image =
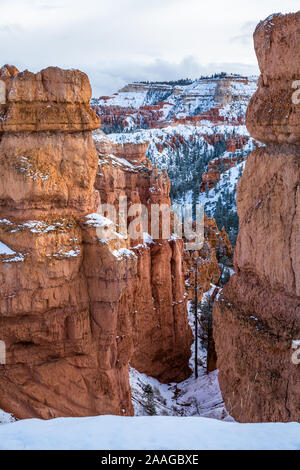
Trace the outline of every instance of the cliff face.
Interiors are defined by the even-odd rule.
[[[259,140],[266,143],[285,144],[299,144],[300,125],[299,92],[300,60],[300,50],[297,46],[299,39],[299,30],[300,12],[290,15],[274,15],[258,25],[255,34],[255,48],[261,72],[258,89],[247,111],[247,126],[252,135]]]
[[[5,88],[5,104],[0,104],[0,126],[1,138],[0,149],[1,153],[0,212],[6,215],[11,214],[22,219],[48,213],[60,215],[64,213],[71,215],[87,213],[94,206],[94,196],[93,183],[97,167],[97,156],[94,148],[90,131],[99,126],[99,120],[89,106],[91,90],[87,76],[79,71],[65,71],[55,68],[49,68],[37,74],[28,72],[18,73],[16,69],[4,66],[0,71],[0,79]]]
[[[192,336],[187,322],[183,262],[183,240],[144,239],[142,233],[140,239],[130,240],[131,250],[136,258],[136,265],[135,278],[132,282],[133,287],[130,310],[134,348],[134,352],[131,359],[131,365],[142,372],[155,377],[163,382],[184,380],[190,373],[188,366]],[[122,145],[113,143],[104,136],[98,133],[95,137],[96,145],[99,156],[99,172],[97,176],[95,186],[99,192],[102,204],[110,203],[118,208],[119,198],[127,196],[128,210],[132,204],[142,204],[148,209],[149,219],[149,229],[151,221],[151,205],[156,203],[170,205],[169,191],[171,187],[166,172],[152,167],[150,163],[145,156],[147,148],[144,144],[138,145],[131,144],[131,150],[129,144],[123,145],[129,155],[135,154],[134,160],[123,160],[115,155],[122,155]]]
[[[187,290],[190,300],[194,300],[195,276],[195,261],[197,258],[198,278],[198,296],[200,302],[204,293],[211,289],[211,284],[218,285],[221,275],[220,263],[224,255],[231,263],[233,252],[231,244],[225,229],[219,230],[214,219],[208,218],[204,214],[204,243],[200,250],[196,251],[184,251],[185,274]]]
[[[99,230],[115,230],[110,221],[96,213],[100,200],[111,203],[119,192],[128,193],[129,203],[134,199],[147,200],[152,197],[160,201],[169,201],[169,183],[165,174],[151,168],[149,162],[141,169],[139,163],[145,159],[142,148],[125,149],[132,163],[122,160],[124,147],[115,149],[122,159],[98,166],[99,157],[90,132],[99,127],[100,122],[89,106],[91,91],[88,79],[82,72],[50,68],[35,74],[28,72],[19,73],[14,67],[5,66],[0,71],[0,79],[4,83],[5,95],[0,106],[1,121],[0,166],[0,338],[6,345],[6,365],[0,365],[0,407],[19,418],[98,415],[103,414],[132,414],[128,369],[129,360],[136,367],[163,380],[180,380],[189,374],[188,364],[191,333],[187,324],[180,241],[143,244],[134,250],[130,249],[131,240],[118,235],[115,239],[99,237]]]
[[[249,134],[245,125],[245,114],[250,99],[257,87],[257,77],[222,76],[218,78],[200,79],[193,82],[181,81],[181,85],[171,84],[160,86],[155,83],[135,84],[124,89],[110,97],[92,98],[93,107],[100,116],[105,132],[111,132],[110,137],[115,143],[128,145],[145,143],[149,144],[147,155],[151,163],[167,170],[171,183],[171,202],[181,204],[192,199],[194,204],[198,200],[205,204],[207,215],[211,218],[215,218],[221,229],[224,225],[231,242],[235,246],[238,229],[238,219],[236,213],[236,183],[244,168],[244,162],[249,154],[258,144]]]
[[[265,143],[266,147],[256,150],[249,156],[244,174],[238,186],[237,199],[240,228],[235,255],[235,267],[236,273],[225,287],[214,308],[214,326],[221,388],[229,413],[239,421],[300,421],[300,368],[296,350],[300,336],[300,262],[299,253],[300,231],[300,158],[299,106],[293,98],[295,81],[299,76],[299,49],[300,13],[287,15],[274,15],[258,25],[254,35],[255,47],[261,71],[258,90],[252,98],[247,113],[247,127],[254,137]]]

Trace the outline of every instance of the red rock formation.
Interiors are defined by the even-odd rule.
[[[213,188],[220,179],[222,173],[232,168],[247,158],[241,154],[237,157],[230,157],[218,158],[211,160],[208,164],[208,171],[202,175],[202,182],[200,186],[200,192],[204,192]],[[232,152],[236,152],[237,149],[241,149],[241,148],[248,143],[249,137],[241,138],[236,137],[225,140],[226,150]]]
[[[216,170],[217,169],[225,171],[231,168],[236,165],[237,159],[237,157],[229,158],[231,157],[225,157],[223,158],[214,159],[208,163],[208,170],[214,169]]]
[[[138,110],[131,108],[126,108],[118,106],[101,106],[93,105],[92,107],[101,119],[103,128],[112,126],[118,128],[127,128],[129,122],[128,118],[138,126],[145,126],[148,128],[162,127],[160,122],[164,115],[162,109],[165,103],[158,103],[157,105],[149,106],[141,106]],[[105,103],[108,99],[104,99]]]
[[[64,71],[50,67],[36,75],[29,72],[19,73],[9,67],[2,67],[0,75],[6,89],[6,103],[1,105],[1,134],[0,155],[1,160],[0,197],[0,240],[15,253],[0,255],[0,288],[1,296],[0,305],[1,339],[6,345],[6,365],[0,366],[0,386],[1,390],[0,407],[20,418],[37,417],[50,418],[55,416],[97,414],[103,409],[114,411],[119,400],[117,389],[109,407],[103,391],[104,376],[100,376],[97,370],[97,348],[92,335],[89,308],[89,299],[84,276],[81,269],[84,252],[78,218],[91,211],[95,205],[94,180],[97,169],[97,157],[90,131],[99,126],[99,120],[88,107],[91,91],[87,77],[79,71]]]
[[[184,255],[185,267],[185,274],[187,289],[191,301],[194,297],[195,279],[194,267],[195,265],[195,259],[198,259],[197,265],[198,267],[198,280],[199,290],[198,288],[199,299],[201,299],[204,292],[208,291],[211,287],[211,283],[217,285],[220,279],[221,273],[219,264],[219,260],[225,256],[230,260],[232,260],[232,246],[224,227],[220,232],[214,219],[206,217],[206,214],[204,217],[204,242],[202,248],[199,250],[194,252],[190,251],[185,251]]]
[[[247,124],[249,131],[257,140],[267,143],[280,143],[299,144],[300,124],[300,107],[297,98],[297,91],[300,87],[296,82],[300,80],[300,51],[298,46],[300,35],[299,29],[300,11],[292,15],[274,15],[270,20],[266,20],[258,25],[255,32],[254,44],[261,72],[258,89],[247,111]]]
[[[267,144],[266,148],[260,148],[249,156],[244,174],[238,186],[237,199],[240,228],[235,255],[235,267],[236,273],[225,287],[214,308],[214,320],[215,336],[220,372],[219,378],[223,396],[230,414],[239,421],[300,421],[300,367],[293,357],[296,340],[300,340],[300,270],[299,245],[300,237],[300,152],[299,107],[293,103],[291,82],[299,76],[299,49],[300,13],[293,14],[272,16],[257,26],[254,39],[261,72],[258,91],[253,97],[247,112],[247,125],[254,137]]]
[[[69,132],[90,130],[98,127],[99,123],[89,105],[89,101],[91,94],[91,89],[88,78],[84,73],[77,71],[63,71],[57,68],[50,67],[37,74],[27,71],[20,73],[16,73],[16,68],[2,67],[0,78],[5,83],[6,91],[6,104],[1,105],[0,132],[13,132],[62,131]],[[62,85],[57,87],[58,82]]]
[[[235,136],[226,140],[226,150],[229,152],[234,153],[238,150],[243,148],[248,142],[249,141],[249,137],[247,136]]]
[[[215,185],[216,183],[220,181],[220,173],[217,169],[213,169],[211,167],[208,171],[202,174],[202,183],[200,186],[200,191],[203,192],[207,190],[212,189]]]
[[[202,84],[207,84],[215,86],[215,92],[212,92],[211,97],[214,102],[219,103],[215,107],[197,115],[191,115],[183,116],[181,112],[178,116],[175,115],[166,120],[166,113],[172,108],[174,108],[174,102],[163,101],[159,101],[155,104],[141,106],[137,108],[118,105],[114,105],[114,100],[110,97],[105,96],[99,98],[99,105],[94,104],[93,107],[102,120],[103,128],[126,128],[131,127],[133,123],[139,128],[164,128],[168,126],[177,126],[181,124],[203,127],[203,121],[207,120],[216,125],[228,125],[237,126],[245,123],[245,117],[243,113],[229,116],[220,112],[224,106],[233,101],[247,99],[247,95],[246,86],[244,93],[238,94],[236,89],[234,93],[231,87],[237,84],[248,85],[249,81],[247,77],[238,77],[228,76],[220,79],[212,79],[202,80]],[[137,84],[129,84],[117,93],[113,93],[113,97],[123,96],[126,101],[126,92],[136,93],[137,95],[142,92],[159,93],[163,95],[168,96],[173,93],[177,97],[181,98],[184,105],[188,105],[186,109],[198,99],[204,99],[208,97],[195,89],[190,93],[182,87],[174,87],[170,85],[159,85],[154,83],[146,84],[139,83]]]
[[[230,264],[232,260],[232,246],[228,236],[224,228],[220,231],[217,226],[215,220],[204,216],[204,242],[201,249],[193,252],[189,251],[184,252],[186,286],[189,297],[189,300],[194,300],[196,283],[195,281],[196,267],[197,265],[197,282],[198,300],[201,301],[204,293],[210,290],[212,285],[218,285],[221,277],[220,262],[224,262],[225,257]],[[207,372],[209,373],[217,369],[217,356],[212,332],[208,339],[207,368]],[[216,287],[210,299],[211,305],[220,290],[220,288]]]
[[[131,364],[140,371],[155,377],[164,382],[185,379],[189,374],[188,361],[190,354],[190,346],[192,341],[191,332],[187,322],[182,253],[183,245],[181,240],[166,240],[158,239],[151,243],[144,243],[143,239],[131,240],[132,249],[137,257],[136,274],[131,297],[132,307],[130,308],[134,346],[134,352],[131,359]],[[137,159],[141,165],[127,165],[114,156],[119,150],[119,144],[114,144],[103,136],[97,141],[96,135],[96,146],[99,153],[99,165],[100,172],[97,176],[95,185],[100,194],[101,202],[113,204],[118,208],[119,196],[128,196],[128,209],[132,203],[141,204],[148,208],[149,216],[149,229],[151,221],[151,204],[164,204],[171,206],[169,197],[170,185],[166,172],[156,168],[152,169],[150,162],[145,158],[146,148],[139,146],[140,154]]]
[[[15,68],[7,66],[0,69],[0,76],[5,85],[5,103],[1,105],[0,180],[0,339],[6,343],[6,365],[0,365],[0,408],[12,413],[18,418],[98,415],[103,414],[132,414],[128,369],[129,361],[141,370],[164,380],[180,380],[189,374],[188,364],[191,333],[187,323],[180,241],[155,242],[129,251],[131,240],[118,236],[114,239],[99,237],[99,231],[113,231],[111,222],[95,213],[101,197],[102,202],[114,202],[119,193],[128,194],[128,201],[169,202],[169,182],[166,173],[152,168],[145,160],[146,147],[133,148],[118,146],[114,149],[120,157],[109,157],[105,149],[98,169],[98,156],[90,132],[101,124],[89,105],[91,91],[87,76],[78,71],[65,71],[52,67],[36,74],[28,72],[19,73]],[[144,163],[143,167],[121,160],[127,154],[129,160]],[[106,157],[115,163],[103,162]]]

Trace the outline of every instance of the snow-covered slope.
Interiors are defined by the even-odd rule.
[[[195,167],[197,162],[205,161],[204,168],[207,169],[207,163],[217,157],[222,158],[233,158],[238,156],[245,157],[255,148],[256,143],[249,135],[245,125],[214,125],[210,122],[206,121],[202,127],[184,124],[180,124],[177,126],[168,126],[162,129],[143,129],[130,133],[118,133],[110,134],[110,139],[117,143],[149,143],[147,156],[153,164],[157,164],[161,168],[167,169],[172,183],[176,185],[176,180],[171,178],[175,168],[184,167],[188,153],[194,153]],[[239,147],[233,151],[227,150],[226,143],[231,143],[235,144],[238,139],[241,139]],[[219,136],[217,142],[224,142],[224,145],[219,154],[216,150],[215,136]],[[201,182],[201,175],[198,175],[199,179],[199,187]],[[97,135],[93,138],[97,141]],[[191,166],[188,171],[192,171]]]
[[[239,165],[258,144],[249,135],[245,125],[245,114],[250,99],[257,87],[257,78],[221,74],[220,76],[192,81],[183,80],[178,83],[136,83],[128,85],[111,97],[103,97],[93,100],[93,104],[102,121],[102,128],[115,142],[122,143],[130,142],[137,143],[149,141],[148,158],[160,167],[167,169],[171,182],[171,198],[173,203],[196,203],[200,200],[207,205],[206,210],[209,215],[218,219],[219,228],[225,227],[234,245],[238,228],[235,204],[235,189],[225,187],[221,195],[230,193],[233,197],[223,201],[227,209],[222,211],[218,208],[219,196],[206,198],[207,194],[199,198],[199,192],[204,190],[202,177],[210,169],[209,162],[218,161],[215,169],[221,173],[221,178],[226,186],[228,181],[222,178],[222,174],[227,168],[222,168],[222,159],[231,166]]]
[[[195,359],[195,341],[191,347],[191,353],[190,362],[191,376],[186,380],[180,383],[163,384],[153,378],[141,373],[130,367],[130,379],[132,395],[132,401],[135,412],[135,416],[147,416],[151,415],[170,416],[194,416],[218,419],[228,421],[233,421],[226,409],[221,393],[218,380],[218,372],[217,370],[209,374],[206,373],[207,351],[201,347],[201,341],[199,341],[198,356],[198,372],[199,376],[196,380],[194,375]],[[192,302],[188,301],[188,318],[192,331],[195,337],[194,313]],[[211,285],[211,290],[204,294],[202,302],[211,295],[216,286]],[[200,310],[198,307],[198,312],[200,316]]]
[[[132,83],[110,97],[101,97],[93,100],[93,104],[98,106],[100,115],[105,119],[106,113],[110,108],[116,112],[116,108],[124,108],[124,116],[127,108],[131,121],[126,123],[128,128],[135,125],[139,127],[139,118],[138,113],[142,111],[160,111],[156,116],[152,116],[154,121],[172,121],[193,116],[199,116],[213,109],[219,110],[218,116],[219,120],[235,121],[244,116],[249,99],[256,90],[257,78],[222,74],[216,77],[198,79],[186,85],[155,83]],[[145,124],[150,123],[152,115],[145,112]],[[151,109],[142,109],[146,107],[154,107]],[[132,113],[133,109],[137,113]]]
[[[234,244],[238,228],[238,223],[236,215],[235,192],[238,179],[243,174],[244,162],[248,155],[256,146],[256,142],[249,136],[245,125],[215,125],[209,121],[202,126],[198,126],[183,124],[176,126],[168,126],[162,129],[141,129],[132,133],[122,133],[110,134],[110,138],[117,143],[140,143],[149,142],[147,156],[153,164],[157,164],[159,168],[163,168],[167,170],[171,183],[171,198],[173,203],[190,204],[200,202],[204,204],[207,215],[216,218],[220,229],[224,226]],[[214,188],[207,192],[200,192],[203,176],[207,171],[210,164],[213,164],[217,162],[216,169],[220,171],[220,182],[215,184]],[[231,162],[233,168],[228,171],[221,168],[223,161]],[[222,215],[218,206],[219,197],[225,209]]]
[[[201,418],[155,417],[135,417],[102,416],[86,418],[63,418],[47,421],[34,419],[21,421],[0,426],[0,450],[134,450],[213,450],[217,449],[250,450],[300,450],[300,424],[296,423],[243,424],[223,422],[211,419]]]
[[[11,423],[15,421],[15,420],[12,415],[9,414],[0,409],[0,425],[5,424]]]
[[[179,416],[186,417],[190,416],[212,418],[231,422],[233,419],[228,415],[221,394],[218,381],[218,370],[207,375],[202,373],[198,379],[194,379],[193,375],[185,381],[179,384],[162,384],[155,379],[139,372],[135,369],[131,369],[130,374],[130,378],[135,416],[149,416],[149,385],[152,396],[150,403],[152,414],[159,416]]]

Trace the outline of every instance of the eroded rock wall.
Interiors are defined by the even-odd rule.
[[[300,343],[300,173],[300,156],[299,105],[294,99],[294,82],[300,78],[299,56],[300,13],[286,15],[273,15],[258,25],[254,35],[255,47],[261,71],[259,86],[249,105],[247,113],[247,125],[251,135],[267,145],[255,151],[249,156],[244,174],[239,183],[237,194],[237,206],[240,219],[240,228],[235,255],[235,274],[225,287],[214,307],[214,330],[220,373],[219,377],[222,393],[229,413],[236,419],[243,422],[268,421],[300,421],[300,367],[296,350]]]
[[[154,168],[146,161],[144,148],[115,148],[116,158],[103,150],[100,156],[117,161],[99,164],[99,157],[90,132],[100,126],[99,120],[89,106],[91,91],[88,79],[84,73],[51,68],[34,75],[28,71],[20,73],[14,67],[6,66],[0,70],[0,79],[5,85],[5,102],[0,105],[0,312],[0,340],[6,344],[6,363],[0,366],[0,408],[12,413],[18,418],[72,416],[87,416],[103,414],[133,414],[128,369],[129,362],[142,371],[164,380],[180,380],[189,374],[188,363],[190,352],[191,334],[187,321],[180,241],[146,243],[117,236],[111,240],[99,236],[99,230],[114,231],[110,221],[97,213],[100,201],[114,203],[120,193],[127,194],[129,202],[169,202],[169,181],[166,174]]]
[[[188,366],[192,336],[187,320],[187,296],[185,288],[183,257],[183,241],[178,239],[144,238],[142,233],[140,238],[130,240],[130,248],[136,258],[136,277],[131,283],[131,295],[127,298],[132,301],[130,309],[134,350],[130,363],[141,372],[155,377],[164,382],[183,380],[189,376],[190,371]],[[127,196],[128,211],[132,204],[143,204],[148,210],[148,231],[151,232],[151,204],[164,204],[170,207],[170,183],[166,172],[153,167],[145,156],[148,147],[143,144],[135,146],[132,150],[125,146],[130,156],[135,154],[135,159],[130,158],[124,161],[121,156],[123,153],[120,144],[114,144],[99,132],[95,137],[96,145],[99,156],[99,170],[96,180],[96,187],[99,191],[101,202],[105,204],[110,203],[119,209],[119,198]]]
[[[0,258],[1,339],[6,344],[6,364],[0,367],[1,408],[13,413],[18,418],[38,417],[47,418],[62,416],[96,414],[101,413],[103,392],[97,369],[97,346],[92,333],[89,309],[90,300],[82,267],[84,252],[80,218],[93,210],[97,199],[93,184],[97,169],[98,157],[92,141],[91,130],[99,127],[99,120],[89,107],[91,91],[88,78],[79,71],[65,71],[55,68],[49,68],[37,74],[27,72],[19,73],[14,67],[2,67],[0,74],[1,80],[5,83],[6,97],[5,104],[1,104],[0,181],[0,236],[2,247]]]

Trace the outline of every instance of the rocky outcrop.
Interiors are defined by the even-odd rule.
[[[253,137],[262,142],[281,144],[299,144],[300,124],[299,90],[300,86],[300,52],[298,47],[300,36],[299,28],[300,12],[290,15],[276,14],[262,22],[256,28],[254,40],[256,52],[261,72],[258,89],[247,111],[247,126]]]
[[[183,242],[178,239],[160,239],[153,240],[149,237],[144,238],[142,233],[141,237],[130,241],[131,249],[136,259],[136,276],[132,283],[131,306],[129,310],[131,315],[134,350],[131,360],[131,365],[142,372],[155,377],[164,382],[184,380],[190,374],[188,363],[192,338],[190,329],[187,323],[186,308],[187,297],[185,293],[182,253],[183,249]],[[102,204],[111,204],[119,208],[119,197],[127,197],[128,211],[132,204],[141,204],[148,209],[149,219],[149,229],[151,222],[151,204],[165,204],[170,207],[170,200],[169,196],[170,184],[166,172],[153,167],[145,157],[147,146],[137,146],[135,150],[136,157],[132,160],[123,160],[116,156],[120,151],[120,144],[114,144],[107,138],[99,132],[94,136],[99,156],[99,172],[97,176],[95,186],[99,192]],[[135,153],[129,150],[128,155]]]
[[[81,267],[84,255],[84,251],[79,218],[92,211],[96,200],[93,184],[97,169],[97,154],[92,141],[91,130],[99,127],[99,118],[88,108],[91,91],[87,77],[79,71],[63,71],[52,67],[37,74],[27,72],[19,73],[15,68],[4,66],[0,72],[1,81],[5,84],[6,100],[1,106],[0,179],[0,238],[4,248],[0,264],[1,293],[0,308],[1,339],[6,344],[6,364],[0,367],[0,384],[1,390],[0,407],[20,418],[36,417],[49,418],[57,416],[97,414],[102,408],[104,376],[100,377],[97,370],[97,347],[92,334],[89,310],[89,298],[85,279]]]
[[[119,132],[127,128],[146,128],[153,129],[184,124],[202,127],[208,120],[214,125],[224,125],[238,126],[245,123],[245,111],[244,107],[256,86],[256,79],[252,77],[247,77],[231,75],[225,76],[221,73],[219,77],[202,78],[193,82],[189,81],[182,81],[182,84],[139,83],[129,84],[110,97],[103,96],[93,100],[92,106],[101,119],[105,130]],[[234,109],[234,113],[229,112],[230,104]]]
[[[220,373],[219,378],[223,396],[229,413],[236,419],[243,422],[256,421],[300,421],[300,368],[296,349],[300,343],[300,262],[299,253],[300,231],[300,153],[299,106],[293,100],[293,81],[299,77],[299,49],[300,13],[285,15],[273,15],[257,26],[254,37],[255,47],[261,71],[258,90],[251,100],[247,113],[247,125],[253,136],[267,145],[254,151],[248,158],[244,174],[238,186],[237,205],[240,222],[240,228],[235,255],[235,274],[225,287],[214,307],[214,330]]]
[[[202,174],[202,182],[200,186],[200,191],[202,192],[207,191],[213,188],[218,181],[219,183],[221,176],[219,170],[213,168],[208,171]]]
[[[208,218],[204,214],[204,243],[200,250],[194,251],[184,251],[185,275],[187,292],[188,292],[190,301],[194,299],[195,279],[195,271],[196,261],[197,259],[198,281],[198,299],[201,300],[204,293],[211,289],[211,285],[218,285],[221,275],[220,263],[225,256],[232,264],[232,256],[233,252],[231,244],[224,227],[220,232],[214,219]]]
[[[6,346],[6,363],[0,366],[0,408],[12,413],[18,418],[72,416],[87,416],[103,414],[133,414],[128,369],[129,361],[136,367],[163,380],[181,380],[189,375],[188,363],[191,333],[187,323],[180,241],[132,241],[119,234],[111,237],[116,228],[112,221],[97,213],[100,202],[115,202],[119,193],[127,194],[129,206],[134,201],[169,201],[169,182],[166,173],[152,168],[145,159],[143,146],[132,148],[117,146],[114,151],[105,143],[107,150],[96,151],[91,132],[99,127],[100,121],[89,106],[91,91],[88,79],[82,72],[50,68],[35,74],[28,72],[19,73],[14,67],[5,66],[0,71],[5,94],[0,110],[1,115],[0,168],[0,339]]]
[[[26,71],[18,74],[16,67],[4,66],[0,73],[0,80],[5,83],[6,93],[6,103],[1,105],[0,132],[18,132],[59,131],[69,132],[90,130],[98,127],[99,122],[89,104],[91,93],[91,87],[87,77],[83,72],[70,70],[64,71],[54,67],[50,67],[36,74]]]

